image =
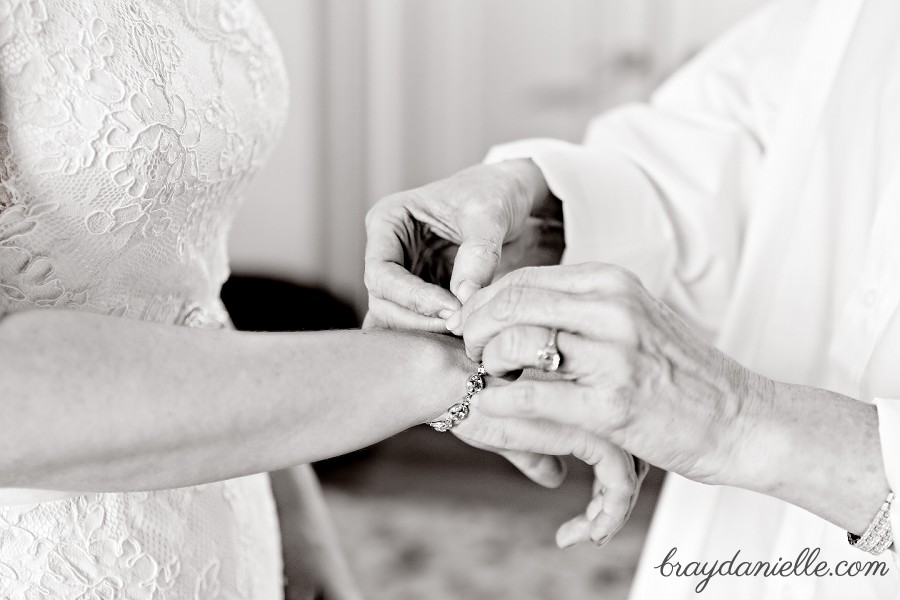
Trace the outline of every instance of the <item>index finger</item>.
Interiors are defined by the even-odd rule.
[[[613,295],[620,294],[639,283],[637,277],[628,271],[618,266],[601,263],[583,263],[575,265],[534,267],[518,269],[509,273],[490,285],[476,292],[464,305],[458,314],[453,316],[448,322],[448,329],[457,335],[461,335],[469,317],[492,300],[498,294],[511,287],[530,287],[571,294],[599,293]]]
[[[371,295],[386,300],[424,316],[436,316],[445,311],[451,312],[457,310],[460,304],[453,294],[437,285],[429,284],[411,273],[403,266],[405,262],[405,250],[401,237],[402,231],[412,225],[408,223],[391,223],[391,218],[368,220],[364,282]]]
[[[474,360],[482,360],[485,347],[503,331],[515,329],[505,336],[506,348],[502,349],[507,360],[518,362],[529,356],[528,364],[511,364],[512,368],[534,367],[533,357],[542,347],[533,345],[533,340],[524,335],[515,335],[527,330],[520,326],[537,327],[573,333],[590,340],[628,343],[633,344],[637,341],[638,331],[633,315],[636,311],[624,301],[586,295],[577,295],[540,288],[506,287],[467,318],[463,331],[467,354]]]

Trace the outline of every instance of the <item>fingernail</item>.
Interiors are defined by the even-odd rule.
[[[456,312],[456,311],[449,309],[443,309],[438,313],[438,317],[445,320]]]
[[[574,546],[577,540],[570,534],[566,533],[558,534],[556,537],[556,543],[559,549],[564,550]]]
[[[463,304],[477,291],[482,288],[480,285],[467,279],[466,281],[462,282],[457,291],[457,297]]]
[[[604,536],[598,540],[593,541],[593,544],[598,547],[602,547],[609,539],[609,535],[605,535],[607,536]]]
[[[461,321],[461,316],[460,311],[456,311],[447,318],[445,325],[448,330],[452,331],[456,329],[460,325]]]

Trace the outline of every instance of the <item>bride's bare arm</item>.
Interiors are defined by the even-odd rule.
[[[32,311],[5,316],[0,323],[0,486],[75,491],[117,491],[176,487],[277,469],[344,453],[370,444],[431,418],[459,399],[472,366],[457,341],[446,336],[386,331],[342,331],[286,334],[199,330],[68,311]]]

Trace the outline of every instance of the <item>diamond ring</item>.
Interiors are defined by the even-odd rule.
[[[546,372],[554,372],[558,370],[562,359],[557,346],[558,329],[551,328],[549,338],[545,346],[538,351],[537,356],[537,367]]]

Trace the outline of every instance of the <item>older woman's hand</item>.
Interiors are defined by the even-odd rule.
[[[567,382],[520,381],[505,387],[483,390],[480,400],[480,410],[495,417],[525,417],[581,427],[605,438],[653,464],[701,482],[727,484],[734,475],[734,457],[739,454],[746,462],[749,448],[737,448],[743,438],[742,412],[753,388],[763,384],[762,380],[705,342],[662,302],[650,296],[635,276],[620,268],[601,264],[585,264],[576,266],[533,268],[516,271],[474,295],[448,323],[448,328],[464,336],[469,357],[483,361],[489,374],[501,375],[526,367],[537,366],[538,351],[547,343],[551,328],[559,329],[558,346],[562,359],[559,370]]]
[[[544,210],[549,192],[539,169],[528,159],[473,166],[446,179],[383,198],[371,209],[366,218],[367,242],[365,261],[365,283],[369,293],[369,312],[364,325],[395,329],[444,331],[444,319],[451,314],[476,291],[491,282],[501,265],[501,253],[510,249],[509,243],[522,241],[519,250],[528,249],[528,256],[519,257],[525,264],[545,264],[558,262],[564,242],[560,227],[543,234],[540,225],[545,219],[530,219],[533,210]],[[559,242],[555,252],[548,252],[536,235]]]
[[[489,417],[479,410],[480,397],[487,389],[474,397],[470,415],[450,431],[469,445],[501,453],[535,481],[542,483],[541,478],[533,476],[544,472],[546,486],[553,487],[561,482],[565,474],[558,471],[558,465],[549,459],[558,456],[572,455],[592,467],[594,474],[592,498],[583,514],[576,516],[560,526],[556,535],[556,544],[563,549],[579,543],[589,542],[602,547],[617,533],[630,517],[648,469],[647,464],[600,437],[577,427],[564,426],[548,421]],[[531,460],[531,465],[522,463]],[[505,452],[496,448],[506,448]]]

